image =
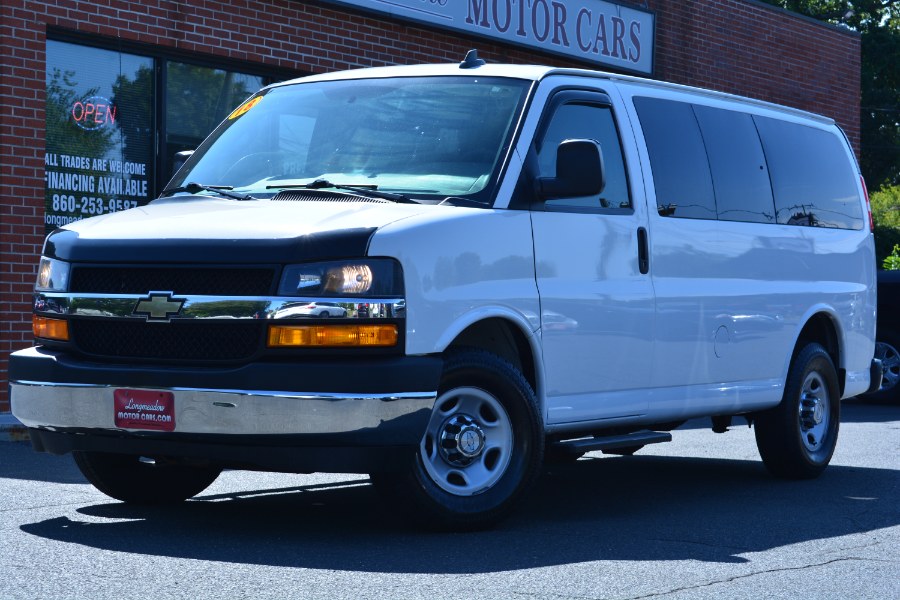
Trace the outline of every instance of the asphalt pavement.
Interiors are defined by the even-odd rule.
[[[198,498],[168,509],[131,507],[109,499],[88,485],[69,458],[35,453],[26,442],[0,442],[0,598],[164,599],[169,598],[428,598],[616,599],[763,598],[900,598],[900,406],[870,405],[852,401],[844,403],[840,440],[831,467],[816,481],[788,482],[770,478],[758,458],[751,430],[738,420],[727,434],[714,434],[700,420],[673,432],[674,442],[649,446],[630,458],[593,453],[572,464],[548,466],[536,489],[511,518],[490,532],[440,534],[415,529],[374,491],[366,476],[273,474],[228,471]]]

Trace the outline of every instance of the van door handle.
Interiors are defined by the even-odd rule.
[[[639,270],[641,274],[647,274],[649,271],[649,252],[647,230],[643,227],[639,227],[637,231],[638,249],[638,256]]]

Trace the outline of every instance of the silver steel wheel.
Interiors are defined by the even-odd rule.
[[[810,479],[819,476],[831,460],[838,439],[840,424],[840,394],[837,375],[831,357],[820,343],[809,342],[799,350],[793,359],[787,375],[782,401],[779,405],[756,414],[754,421],[755,435],[760,455],[767,469],[775,476],[792,479]]]
[[[820,372],[814,371],[807,374],[802,386],[799,407],[799,414],[801,438],[804,445],[810,452],[815,452],[821,448],[825,437],[829,429],[830,411],[830,401],[828,389]]]
[[[879,391],[888,391],[894,389],[897,385],[900,378],[900,354],[896,348],[889,343],[881,342],[876,342],[875,349],[875,358],[880,359],[883,366],[883,375],[882,384]]]
[[[438,398],[420,447],[420,453],[425,471],[435,484],[446,492],[459,496],[472,496],[491,488],[505,473],[512,455],[514,440],[512,424],[507,411],[496,397],[484,390],[472,387],[459,387],[447,391]]]

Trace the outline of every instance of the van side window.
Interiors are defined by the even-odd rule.
[[[829,132],[812,127],[754,115],[771,174],[778,224],[787,224],[862,230],[864,223],[857,188],[857,180],[840,139]]]
[[[753,118],[749,114],[697,105],[692,105],[700,126],[711,170],[719,220],[770,223],[775,223],[775,207],[766,160]]]
[[[626,209],[631,207],[628,185],[620,141],[611,110],[608,106],[595,105],[576,101],[560,105],[553,115],[538,148],[539,173],[543,176],[553,176],[556,172],[556,158],[557,148],[560,142],[567,139],[592,139],[598,141],[601,148],[606,180],[605,186],[599,197],[591,197],[552,199],[545,201],[545,207],[558,207],[604,209]]]
[[[699,126],[691,105],[686,103],[646,97],[634,97],[634,104],[637,110],[647,147],[655,184],[657,207],[660,215],[699,219],[717,219],[717,211],[712,179]]]

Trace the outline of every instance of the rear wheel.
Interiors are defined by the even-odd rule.
[[[883,372],[882,384],[878,391],[868,394],[866,398],[880,402],[889,402],[900,401],[900,388],[898,384],[900,380],[900,336],[890,333],[880,335],[875,344],[875,358],[882,360]]]
[[[516,501],[535,480],[540,470],[544,449],[541,422],[533,391],[521,373],[506,361],[488,352],[474,349],[454,352],[447,357],[435,406],[411,467],[404,473],[375,475],[372,482],[390,491],[393,498],[400,501],[410,501],[424,524],[440,528],[477,528],[489,526],[506,516]]]
[[[77,466],[91,484],[106,495],[124,502],[138,504],[162,504],[180,502],[198,494],[212,484],[221,472],[220,468],[183,465],[162,460],[131,455],[97,452],[74,452],[73,455]]]
[[[754,422],[757,445],[764,464],[771,473],[779,477],[798,479],[808,479],[816,477],[826,468],[833,454],[838,437],[840,413],[840,396],[836,373],[831,358],[821,345],[811,342],[797,354],[790,367],[782,401],[778,406],[758,414]]]

